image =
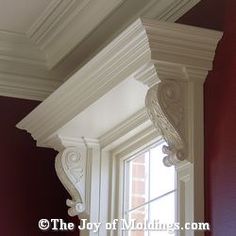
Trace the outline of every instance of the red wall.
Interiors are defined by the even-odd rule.
[[[179,20],[179,22],[214,29],[223,30],[224,34],[223,38],[216,51],[213,71],[209,73],[205,85],[205,143],[205,197],[206,205],[205,209],[206,215],[206,221],[210,221],[212,230],[205,235],[218,236],[236,236],[236,136],[236,44],[236,0],[202,0],[201,3]]]
[[[19,130],[14,126],[38,104],[37,102],[11,98],[0,97],[0,109],[1,113],[0,118],[0,159],[1,163],[0,170],[0,236],[22,236],[55,235],[55,233],[49,232],[44,233],[38,230],[37,223],[40,218],[62,218],[68,221],[67,214],[67,208],[65,205],[67,194],[57,177],[54,168],[54,161],[56,154],[54,151],[41,148],[37,148],[31,136],[25,132]],[[57,233],[57,235],[65,235],[65,233]]]

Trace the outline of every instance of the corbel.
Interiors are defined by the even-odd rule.
[[[55,149],[59,152],[55,160],[55,167],[57,175],[63,185],[70,195],[71,199],[66,199],[66,204],[69,208],[67,213],[71,216],[77,216],[88,219],[91,214],[91,201],[92,185],[91,181],[92,175],[91,171],[92,169],[92,164],[94,157],[94,152],[98,147],[96,140],[91,140],[83,138],[79,139],[75,139],[67,138],[57,135],[55,135],[47,141],[49,146]]]
[[[203,140],[203,85],[208,72],[212,69],[212,62],[217,44],[222,35],[221,33],[204,29],[176,24],[171,25],[166,23],[143,20],[148,38],[151,54],[151,60],[134,73],[135,78],[149,87],[146,97],[145,102],[146,109],[149,117],[155,127],[167,143],[162,150],[165,155],[163,162],[166,166],[178,165],[181,162],[186,161],[193,163],[199,155],[202,160]]]

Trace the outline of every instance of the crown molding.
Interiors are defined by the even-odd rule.
[[[2,72],[0,70],[0,94],[4,96],[20,98],[25,99],[30,99],[42,101],[43,100],[47,97],[61,85],[61,82],[54,80],[38,78],[34,76],[31,76],[23,74],[17,74],[6,72],[8,73]]]
[[[1,63],[0,73],[9,75],[13,74],[14,77],[19,76],[22,86],[13,83],[14,79],[10,80],[8,85],[4,79],[4,85],[0,90],[0,95],[16,97],[37,100],[43,100],[51,94],[59,85],[79,67],[96,53],[110,41],[122,30],[129,24],[140,16],[170,21],[177,19],[200,0],[151,0],[147,2],[143,1],[129,0],[97,0],[99,1],[85,0],[80,1],[74,0],[52,0],[48,6],[25,34],[21,34],[4,31],[0,31],[0,60],[6,67],[2,70],[3,67]],[[41,86],[36,86],[40,77],[42,81]],[[56,87],[51,80],[55,80]],[[29,78],[23,81],[23,77]],[[45,79],[50,81],[45,83]],[[34,82],[35,86],[31,87]],[[30,87],[28,84],[30,80]]]
[[[65,11],[66,12],[73,1],[69,0],[67,1],[59,0],[52,0],[46,8],[36,20],[28,30],[25,35],[30,39],[37,44],[38,44],[41,39],[51,30],[49,29],[54,27],[61,17],[60,15],[64,15]]]
[[[155,12],[154,12],[154,17],[152,17],[153,15],[145,15],[146,17],[158,20],[166,21],[170,22],[174,22],[182,16],[198,3],[202,0],[176,0],[161,14],[157,16],[157,14],[155,17]],[[149,14],[154,11],[152,10],[151,10]]]
[[[127,0],[122,4],[89,34],[86,38],[86,40],[82,40],[76,48],[71,52],[58,64],[57,68],[60,72],[66,79],[70,77],[70,75],[78,70],[98,53],[103,48],[117,36],[121,32],[133,22],[141,16],[146,17],[152,19],[157,19],[171,21],[174,19],[172,18],[167,19],[170,13],[172,16],[179,15],[179,10],[182,9],[183,15],[188,9],[188,7],[192,6],[200,1],[188,0],[155,0],[145,1]]]
[[[23,34],[4,31],[0,31],[0,58],[9,61],[10,63],[19,62],[20,62],[31,65],[46,66],[46,58],[43,52],[39,49]]]
[[[125,0],[101,0],[97,1],[87,0],[78,1],[72,0],[68,1],[63,0],[57,4],[53,4],[53,11],[46,11],[45,15],[42,16],[44,20],[40,19],[39,22],[36,22],[37,27],[33,27],[28,34],[28,35],[39,47],[42,50],[46,53],[48,59],[47,63],[49,68],[53,67],[67,54],[78,44],[94,29],[117,7]]]
[[[46,99],[44,104],[48,106],[53,105],[54,109],[49,112],[46,121],[40,110],[45,108],[40,106],[23,121],[17,125],[22,128],[26,126],[32,128],[32,134],[35,139],[39,141],[52,135],[57,129],[65,124],[91,104],[118,84],[134,71],[138,69],[142,65],[146,63],[150,60],[150,50],[148,46],[148,39],[143,26],[141,20],[137,20],[125,31],[120,35],[87,64],[76,73],[47,99]],[[41,129],[41,122],[48,127],[47,131]],[[38,124],[33,118],[35,115],[39,117]],[[132,66],[128,67],[126,66],[132,62]],[[68,104],[66,111],[64,105]],[[59,114],[56,117],[55,114]]]
[[[151,62],[155,62],[159,66],[163,68],[173,64],[182,70],[186,78],[190,75],[185,73],[189,68],[193,71],[202,71],[206,74],[211,68],[216,45],[222,34],[218,32],[194,27],[150,20],[142,20],[138,19],[88,63],[77,72],[38,107],[22,121],[18,125],[18,127],[29,131],[36,140],[41,141],[46,139],[63,126],[78,114],[126,78],[133,74],[137,74],[137,72]],[[47,112],[47,117],[44,111],[45,107],[51,107]]]
[[[134,0],[104,0],[96,1],[86,0],[80,1],[70,0],[68,1],[62,0],[58,2],[53,1],[37,21],[33,25],[27,33],[27,35],[40,49],[44,51],[47,56],[47,64],[49,68],[53,67],[86,38],[93,30],[99,26],[101,28],[106,27],[106,22],[104,25],[103,22],[108,16],[110,22],[114,27],[111,34],[115,28],[116,33],[122,30],[138,17],[145,17],[162,20],[173,21],[177,19],[201,0],[167,0],[169,1],[152,0],[148,3],[138,3]],[[117,11],[115,18],[111,16],[111,13],[116,11]],[[107,37],[104,41],[108,41]]]
[[[35,46],[26,36],[22,34],[3,31],[0,31],[0,95],[20,98],[38,100],[42,101],[47,97],[61,85],[60,78],[55,72],[51,72],[47,70],[46,63],[46,58],[42,51]]]
[[[56,159],[56,168],[58,176],[73,198],[66,203],[70,208],[68,214],[83,216],[87,218],[97,216],[98,202],[97,197],[103,188],[98,189],[102,165],[101,164],[102,158],[111,157],[103,152],[107,151],[115,155],[121,157],[136,150],[145,143],[162,138],[168,144],[162,148],[166,155],[163,161],[166,166],[174,165],[178,171],[187,163],[191,171],[191,185],[183,186],[191,186],[188,204],[194,212],[185,219],[189,218],[191,222],[204,222],[204,204],[201,200],[204,192],[203,171],[204,150],[203,143],[204,136],[203,131],[203,85],[208,71],[211,70],[216,46],[222,36],[221,32],[183,25],[144,19],[138,19],[77,72],[35,109],[17,124],[18,128],[28,131],[40,146],[52,147],[60,151]],[[147,123],[147,116],[143,109],[122,123],[100,137],[81,137],[82,142],[69,138],[69,142],[63,140],[59,133],[77,116],[86,110],[92,108],[96,101],[110,92],[114,91],[117,86],[125,80],[135,79],[144,85],[148,90],[145,101],[146,110],[151,123]],[[89,138],[95,138],[96,145],[89,145]],[[76,130],[70,130],[72,138]],[[125,136],[125,141],[116,143]],[[129,105],[133,106],[136,101],[131,101]],[[138,131],[128,135],[133,129]]]

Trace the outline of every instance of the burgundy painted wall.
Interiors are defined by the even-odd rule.
[[[218,46],[215,57],[213,71],[209,73],[205,85],[205,89],[204,93],[205,97],[205,190],[205,203],[206,221],[211,222],[211,231],[205,234],[209,236],[236,236],[236,136],[236,44],[236,0],[203,0],[198,5],[179,20],[181,23],[220,30],[224,31],[224,35],[222,40]]]
[[[67,208],[65,205],[65,201],[68,196],[55,173],[54,160],[57,152],[47,149],[37,148],[33,140],[30,135],[23,131],[18,130],[15,125],[36,106],[39,102],[4,97],[0,97],[0,159],[1,163],[0,172],[0,235],[5,236],[35,236],[42,235],[46,236],[55,234],[51,232],[41,232],[38,228],[37,223],[40,218],[62,218],[68,221],[67,212]],[[55,233],[58,235],[78,235],[76,234]]]

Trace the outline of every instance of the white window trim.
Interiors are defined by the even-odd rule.
[[[29,131],[39,146],[54,148],[59,151],[56,161],[56,168],[58,176],[73,198],[67,201],[70,215],[79,215],[95,222],[104,219],[108,219],[108,213],[100,211],[108,201],[108,196],[102,194],[113,187],[103,183],[103,178],[108,178],[103,170],[111,171],[109,167],[109,159],[108,148],[110,144],[124,137],[124,131],[132,133],[130,127],[123,127],[121,132],[116,128],[109,136],[92,138],[87,136],[77,139],[61,136],[61,129],[78,115],[88,108],[96,101],[126,79],[134,78],[150,88],[146,97],[146,109],[155,128],[162,136],[168,145],[164,151],[167,155],[164,160],[166,165],[175,165],[179,173],[179,185],[186,197],[191,190],[193,214],[188,214],[186,208],[184,214],[179,216],[182,221],[188,217],[197,222],[204,221],[203,176],[203,84],[208,71],[211,70],[216,46],[222,35],[220,32],[193,27],[170,23],[138,19],[97,55],[75,74],[17,125],[17,127]],[[91,232],[81,232],[81,235],[106,235],[101,233],[95,234]],[[192,234],[185,233],[181,235],[204,235],[200,232]],[[135,126],[137,130],[140,125],[136,120]],[[151,134],[145,138],[156,137],[156,135]],[[126,150],[121,150],[122,156]],[[187,169],[191,165],[191,172]],[[113,152],[117,151],[116,147]]]
[[[120,163],[123,162],[127,159],[135,156],[141,154],[139,153],[143,153],[148,150],[154,146],[156,146],[158,142],[159,142],[163,139],[162,138],[161,136],[157,136],[157,138],[153,139],[147,143],[147,140],[142,140],[142,145],[138,144],[141,146],[137,149],[133,149],[135,150],[129,149],[130,153],[125,155],[121,155],[118,153],[114,154],[113,156],[113,160],[114,162],[117,158],[119,167],[123,167],[124,166]],[[115,190],[116,192],[111,195],[112,198],[114,198],[113,194],[114,195],[118,195],[119,197],[120,198],[116,201],[119,203],[118,208],[118,212],[113,211],[114,214],[110,220],[115,219],[115,218],[120,219],[124,218],[123,215],[124,201],[123,203],[124,197],[124,192],[125,194],[124,185],[125,185],[123,176],[124,172],[124,169],[119,169],[117,178],[119,179],[119,183]],[[116,232],[114,232],[114,235],[122,235],[120,231]],[[113,208],[115,204],[113,202],[112,206]]]
[[[116,149],[116,151],[107,155],[112,158],[112,168],[110,172],[111,174],[108,179],[110,179],[113,184],[109,183],[112,187],[109,194],[111,196],[110,213],[108,218],[104,221],[112,222],[113,219],[121,219],[122,217],[123,192],[122,169],[120,169],[120,162],[128,158],[146,150],[154,146],[164,138],[160,134],[156,133],[155,137],[152,135],[146,137],[140,140],[140,137],[143,136],[142,132],[136,136],[136,140],[131,139],[133,141],[126,140],[123,145],[121,149]],[[193,171],[192,164],[186,161],[180,163],[175,167],[176,171],[176,185],[177,189],[176,208],[176,220],[182,225],[184,225],[184,222],[194,222],[193,216],[194,212],[193,211]],[[188,231],[184,234],[179,231],[176,235],[184,235],[188,236],[193,235],[194,231]],[[114,231],[107,235],[117,236],[121,235],[119,231]],[[107,177],[106,179],[100,179],[103,183],[107,181]],[[99,209],[104,209],[103,205]],[[101,235],[106,235],[104,231]],[[104,172],[109,170],[103,169]]]

